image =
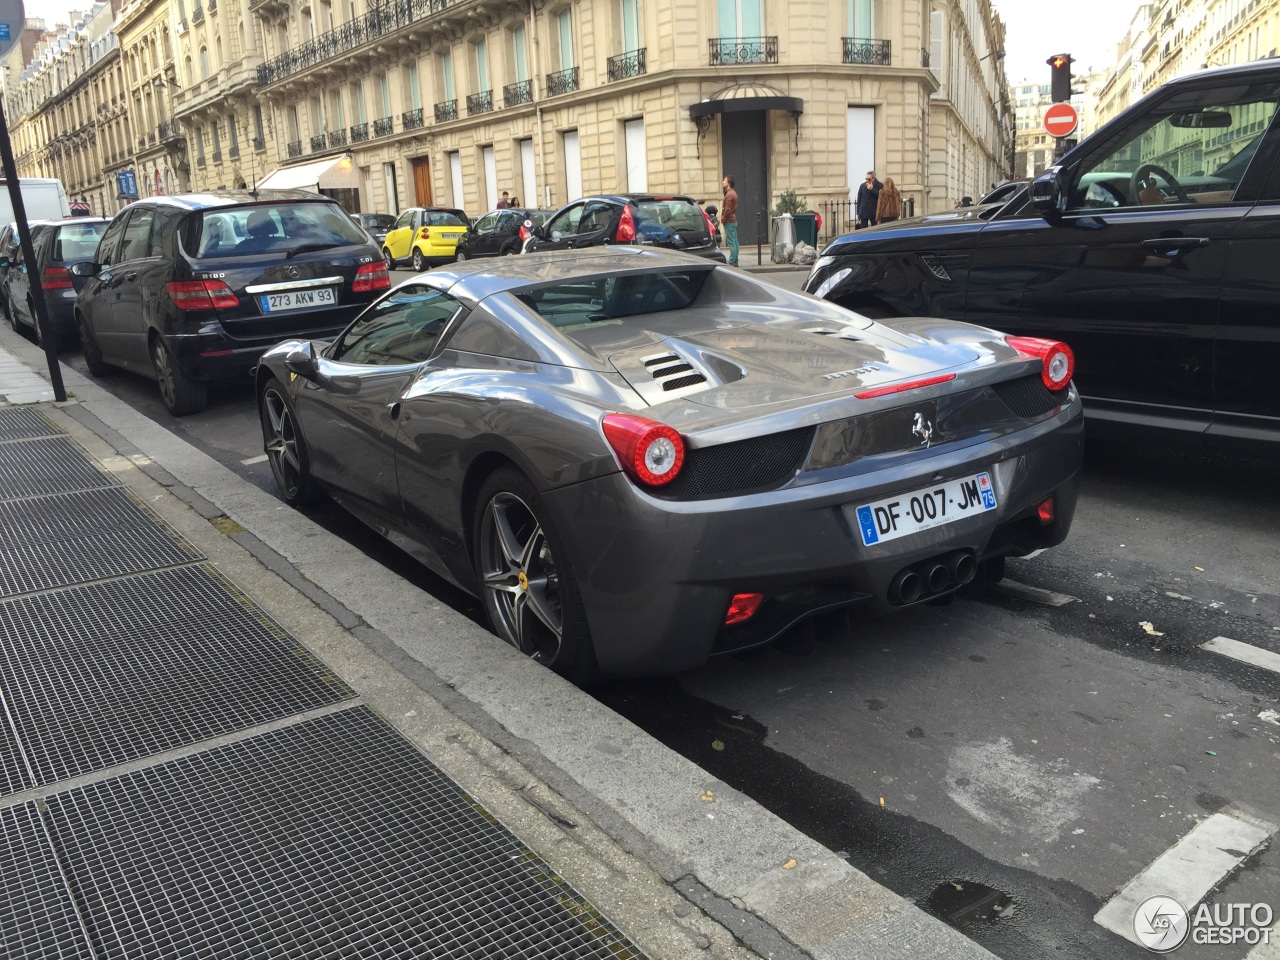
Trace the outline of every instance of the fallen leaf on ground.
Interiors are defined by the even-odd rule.
[[[794,858],[789,860],[783,865],[783,869],[793,869],[797,866],[797,862]]]
[[[1139,626],[1148,634],[1154,636],[1164,636],[1164,633],[1155,629],[1154,625],[1148,621],[1140,621]]]
[[[713,741],[711,745],[714,750],[718,751],[722,751],[725,749],[725,745],[722,741],[718,740]]]
[[[705,802],[714,802],[715,798],[714,794],[711,790],[707,790],[701,795],[700,799]]]
[[[1203,572],[1205,571],[1205,568],[1198,566],[1193,567],[1196,571]]]

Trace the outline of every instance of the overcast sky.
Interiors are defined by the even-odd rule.
[[[1037,0],[994,0],[995,6],[1006,26],[1006,75],[1011,85],[1026,81],[1048,83],[1050,70],[1045,62],[1052,54],[1069,53],[1073,56],[1073,74],[1082,76],[1088,68],[1100,68],[1111,61],[1114,46],[1122,39],[1140,0],[1072,0],[1064,6]]]

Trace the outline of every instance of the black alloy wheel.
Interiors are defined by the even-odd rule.
[[[207,405],[207,389],[205,384],[190,378],[180,369],[159,335],[153,337],[151,347],[153,365],[162,400],[173,416],[182,416],[203,411]]]
[[[474,552],[483,601],[495,634],[523,653],[580,685],[589,682],[595,672],[595,656],[575,577],[533,486],[523,475],[509,467],[495,472],[482,487],[475,524]]]
[[[463,262],[469,259],[465,250],[459,249],[456,253],[456,262]]]
[[[83,314],[78,311],[75,314],[76,325],[86,366],[90,374],[96,378],[102,378],[111,374],[114,369],[105,362],[99,345],[96,340]]]
[[[427,268],[426,262],[421,249],[414,248],[412,256],[412,262],[414,271],[419,272],[424,272]]]
[[[299,430],[293,406],[279,380],[273,378],[267,384],[260,397],[259,408],[265,451],[282,498],[291,506],[302,506],[315,501],[317,489],[309,467],[309,456],[305,441]]]

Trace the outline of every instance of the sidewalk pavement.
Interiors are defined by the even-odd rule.
[[[0,699],[36,676],[61,695],[21,730],[12,703],[0,704],[11,723],[0,730],[0,802],[0,936],[17,927],[18,944],[0,942],[5,956],[34,957],[56,953],[42,936],[94,945],[65,956],[282,956],[358,954],[362,956],[829,958],[833,960],[974,960],[991,955],[568,684],[65,366],[68,403],[53,404],[38,348],[0,329],[0,396],[67,437],[0,439],[0,566],[18,586],[0,595],[0,626],[23,623],[37,644],[53,630],[37,611],[67,610],[63,654],[34,663],[0,654]],[[86,515],[54,499],[124,496],[132,521],[104,512],[80,541],[53,528]],[[103,596],[133,590],[111,609],[129,610],[153,646],[106,656],[123,635],[104,626]],[[42,897],[11,881],[15,851],[44,851]],[[93,482],[38,464],[57,443],[79,452]],[[67,494],[33,493],[5,480],[35,465]],[[178,650],[217,684],[171,694],[164,684],[189,666]],[[26,568],[59,551],[72,578],[46,584]],[[114,683],[130,675],[162,689],[121,688],[145,706],[118,703]],[[186,577],[204,584],[198,600],[173,580]],[[207,652],[228,637],[240,643],[220,657]],[[109,697],[88,709],[103,676]],[[61,754],[35,741],[62,736]],[[97,655],[102,677],[80,671]],[[520,866],[493,878],[504,857]],[[66,702],[88,712],[61,717]]]

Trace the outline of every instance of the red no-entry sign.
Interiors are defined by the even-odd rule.
[[[1069,103],[1061,102],[1052,105],[1046,112],[1043,119],[1043,125],[1047,132],[1056,138],[1060,138],[1068,136],[1075,131],[1079,121],[1077,112]]]

